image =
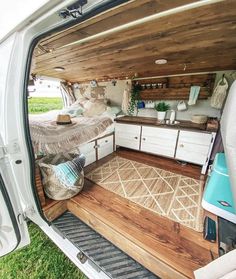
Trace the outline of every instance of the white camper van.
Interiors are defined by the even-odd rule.
[[[171,1],[153,0],[69,0],[63,1],[55,0],[26,4],[25,9],[16,1],[14,24],[5,31],[1,26],[0,52],[0,257],[30,244],[26,220],[34,221],[88,278],[150,278],[174,279],[195,278],[199,279],[236,278],[235,245],[226,250],[227,226],[234,227],[236,210],[236,130],[235,126],[236,86],[236,0],[204,0],[200,1],[182,0]],[[36,81],[50,79],[59,82],[64,106],[63,110],[33,116],[28,113],[28,86]],[[211,193],[202,203],[204,188],[208,188],[209,181],[207,177],[217,153],[223,153],[226,159],[227,171],[221,175],[228,178],[227,185],[214,185],[214,194],[220,186],[222,193],[230,193],[211,204]],[[72,153],[76,156],[84,155],[85,165],[78,175],[71,171]],[[72,177],[80,185],[67,185]],[[235,244],[235,230],[231,239]]]

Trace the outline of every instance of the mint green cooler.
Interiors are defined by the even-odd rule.
[[[236,224],[236,212],[229,178],[225,155],[224,153],[217,153],[213,164],[211,173],[209,175],[206,183],[205,190],[203,195],[202,204],[203,208],[212,213]]]

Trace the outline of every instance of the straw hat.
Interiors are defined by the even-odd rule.
[[[59,114],[57,117],[56,123],[59,125],[67,125],[72,123],[71,118],[69,114]]]

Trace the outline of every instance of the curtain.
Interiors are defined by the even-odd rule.
[[[64,107],[68,107],[73,104],[76,100],[73,90],[72,86],[68,83],[66,82],[60,82],[60,88],[62,96],[64,103]]]

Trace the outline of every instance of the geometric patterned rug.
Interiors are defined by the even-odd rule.
[[[203,210],[201,206],[202,191],[204,182],[171,172],[117,156],[116,157],[87,174],[86,177],[104,188],[126,198],[131,201],[162,216],[169,218],[198,232],[202,232],[203,228]]]

